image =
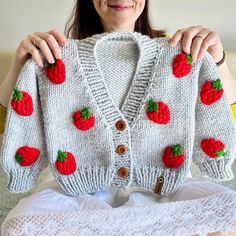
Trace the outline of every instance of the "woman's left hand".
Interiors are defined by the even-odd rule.
[[[183,51],[188,54],[190,53],[194,61],[201,60],[202,60],[206,51],[210,53],[213,58],[215,62],[219,62],[222,59],[223,55],[223,46],[220,37],[218,33],[202,26],[198,25],[199,26],[192,26],[187,28],[183,28],[176,31],[176,32],[169,40],[169,42],[170,46],[174,46],[179,42],[177,41],[181,40],[182,46]]]

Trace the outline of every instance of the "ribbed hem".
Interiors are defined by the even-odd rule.
[[[168,196],[175,193],[180,185],[180,184],[184,182],[187,177],[187,169],[185,168],[175,169],[165,168],[164,170],[162,166],[158,167],[135,167],[134,170],[134,182],[135,186],[144,187],[148,189],[153,192],[154,192],[156,183],[158,178],[158,177],[163,176],[164,178],[164,182],[161,190],[160,195]]]
[[[197,164],[200,170],[204,177],[214,180],[221,181],[225,181],[232,180],[234,177],[234,175],[232,171],[232,163],[231,163],[229,158],[221,157],[223,158],[218,160],[214,159],[210,159],[203,162]]]
[[[9,177],[8,185],[7,188],[10,192],[15,193],[24,193],[30,191],[36,187],[37,181],[37,176],[38,176],[37,172],[33,172],[29,167],[21,167],[19,168],[10,170],[8,173]]]
[[[109,167],[87,167],[89,168],[78,169],[74,174],[70,175],[59,175],[58,173],[56,178],[59,185],[60,185],[67,195],[74,196],[90,193],[103,190],[110,186],[111,176],[111,172],[109,171]]]

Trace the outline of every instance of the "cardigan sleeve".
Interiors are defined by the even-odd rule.
[[[39,174],[47,165],[46,149],[44,141],[44,135],[42,114],[38,90],[37,84],[36,65],[33,59],[29,59],[25,64],[21,71],[11,95],[11,98],[8,105],[5,120],[5,129],[3,135],[0,157],[2,166],[9,178],[7,188],[10,192],[19,193],[27,192],[35,188]]]
[[[233,113],[235,113],[234,106],[232,106],[233,110],[230,109],[230,106],[220,79],[220,75],[215,64],[213,59],[209,53],[207,52],[202,62],[199,73],[198,86],[198,94],[195,107],[195,135],[194,140],[193,155],[192,159],[194,164],[198,166],[203,176],[212,180],[225,181],[233,179],[234,177],[232,170],[232,164],[236,156],[236,127],[233,118]]]

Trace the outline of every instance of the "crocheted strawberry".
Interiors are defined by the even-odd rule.
[[[64,175],[69,175],[75,172],[76,168],[76,163],[75,158],[73,154],[69,152],[64,152],[60,150],[58,152],[57,160],[55,164],[59,172]]]
[[[219,140],[213,139],[215,138],[209,138],[211,139],[206,139],[202,140],[201,145],[202,150],[204,151],[206,155],[212,158],[220,159],[221,158],[229,155],[229,154],[228,150],[227,152],[224,151],[225,147],[224,143]]]
[[[36,162],[40,154],[40,152],[37,148],[26,146],[22,146],[24,147],[19,148],[16,153],[15,156],[16,161],[22,166],[29,166]]]
[[[176,56],[173,62],[173,74],[178,78],[184,77],[185,76],[190,73],[190,72],[192,69],[192,64],[193,60],[191,56],[191,54],[187,54],[183,52],[183,53],[180,54]]]
[[[150,120],[156,123],[161,124],[165,124],[169,123],[170,119],[170,111],[168,106],[163,102],[157,102],[152,99],[148,101],[147,116]]]
[[[74,113],[73,118],[74,126],[75,124],[76,128],[83,131],[88,130],[94,126],[95,122],[95,116],[93,114],[91,109],[89,108],[85,108],[81,111],[78,111]]]
[[[169,146],[165,149],[163,157],[163,161],[166,167],[171,168],[178,168],[183,164],[185,160],[185,156],[183,154],[181,145],[177,144],[178,145],[170,146]]]
[[[200,94],[201,101],[206,105],[211,105],[219,100],[222,96],[224,91],[222,87],[221,81],[222,80],[218,79],[214,81],[206,81],[202,87]]]
[[[24,116],[28,116],[32,115],[33,111],[34,111],[33,102],[31,95],[28,92],[19,90],[18,88],[14,88],[14,91],[12,96],[11,103],[12,108],[16,111],[17,114]]]
[[[45,67],[45,72],[48,78],[51,82],[55,84],[59,84],[63,83],[66,79],[66,68],[64,62],[60,59],[56,59],[55,62],[56,63],[50,64],[49,63],[47,67]]]

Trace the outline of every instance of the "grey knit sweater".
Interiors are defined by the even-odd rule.
[[[35,188],[38,175],[49,164],[57,181],[68,195],[74,196],[101,190],[111,186],[137,186],[154,192],[161,195],[172,195],[187,177],[192,162],[197,165],[204,177],[221,181],[231,180],[233,176],[231,166],[236,156],[236,132],[229,104],[221,82],[217,68],[210,54],[206,53],[203,60],[193,63],[190,55],[182,54],[180,42],[175,48],[169,47],[166,39],[162,38],[153,39],[136,32],[116,32],[98,34],[82,40],[70,40],[69,44],[62,48],[62,60],[57,60],[55,67],[49,68],[48,64],[41,68],[31,58],[26,62],[21,72],[9,103],[6,123],[0,157],[4,169],[9,177],[8,190],[15,193],[26,192]]]

